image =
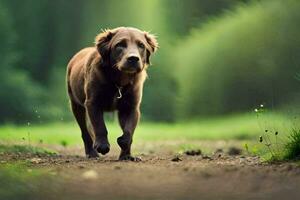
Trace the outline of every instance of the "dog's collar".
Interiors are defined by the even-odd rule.
[[[122,92],[122,90],[128,86],[133,84],[133,80],[130,81],[130,82],[124,85],[119,84],[115,83],[115,86],[118,92],[118,94],[117,99],[121,99],[123,95]]]
[[[117,88],[118,92],[118,96],[115,98],[120,99],[122,98],[122,89],[123,87],[122,86],[118,86],[116,83],[115,86]]]

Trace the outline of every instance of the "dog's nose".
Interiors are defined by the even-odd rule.
[[[135,56],[130,56],[127,58],[128,62],[133,63],[135,63],[139,61],[139,57]]]

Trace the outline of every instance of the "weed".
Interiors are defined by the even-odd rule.
[[[261,149],[257,151],[258,154],[263,156],[266,161],[276,161],[293,160],[299,158],[300,154],[300,129],[294,128],[290,132],[289,130],[281,133],[276,129],[275,124],[270,125],[270,121],[263,121],[263,125],[259,120],[259,125],[261,130],[263,134],[259,136],[259,143],[263,145]],[[258,121],[262,116],[267,111],[264,106],[265,105],[260,105],[260,107],[254,110],[256,114]],[[295,127],[294,122],[289,126]]]
[[[244,146],[244,148],[248,155],[249,153],[250,155],[249,147],[248,143],[245,143]]]
[[[288,136],[288,140],[286,144],[285,145],[285,151],[284,158],[287,159],[291,160],[298,159],[300,158],[300,129],[293,129],[290,135]]]
[[[60,143],[63,147],[67,147],[68,146],[68,142],[65,140],[61,140]]]

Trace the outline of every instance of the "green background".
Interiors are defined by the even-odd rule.
[[[152,65],[149,69],[149,77],[145,85],[142,109],[142,120],[176,122],[216,116],[220,117],[237,113],[249,112],[262,103],[273,110],[298,112],[300,87],[299,77],[300,67],[300,2],[296,0],[263,0],[259,1],[219,0],[208,1],[204,0],[126,0],[122,1],[116,0],[28,0],[24,1],[14,0],[0,0],[0,7],[0,115],[0,123],[42,123],[72,120],[65,88],[65,71],[69,59],[82,48],[93,45],[94,38],[101,29],[122,26],[133,26],[157,35],[160,48],[153,58]]]

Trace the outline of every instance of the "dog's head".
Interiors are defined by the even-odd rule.
[[[127,73],[136,73],[140,72],[147,67],[150,63],[150,55],[156,51],[158,47],[158,44],[154,36],[148,33],[135,28],[125,27],[120,27],[115,29],[109,30],[105,30],[97,36],[95,41],[97,49],[102,58],[104,62],[108,62],[113,67],[114,67],[120,71]]]

